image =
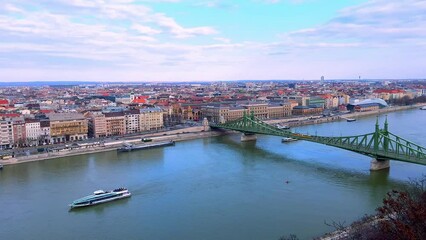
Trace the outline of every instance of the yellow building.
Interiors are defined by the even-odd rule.
[[[82,114],[76,113],[52,113],[48,115],[50,122],[50,133],[53,143],[81,140],[87,139],[88,129],[88,121]]]
[[[160,129],[164,127],[163,116],[164,114],[162,109],[158,107],[154,107],[152,108],[146,108],[140,109],[139,119],[140,129],[142,131],[156,130]]]
[[[281,104],[269,104],[267,108],[268,112],[268,118],[271,119],[277,119],[287,117],[292,115],[292,107],[291,103],[283,103]]]
[[[222,123],[238,119],[243,117],[244,113],[250,114],[253,112],[255,117],[262,119],[281,118],[291,116],[292,112],[292,104],[288,103],[270,104],[266,103],[245,103],[245,104],[234,106],[219,105],[203,106],[201,109],[203,118],[207,118],[207,120],[217,123]]]

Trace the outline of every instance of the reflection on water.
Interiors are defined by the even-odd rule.
[[[181,142],[172,147],[151,149],[126,153],[108,152],[7,166],[0,173],[0,206],[8,206],[0,208],[0,230],[3,239],[193,239],[276,239],[285,234],[296,233],[302,240],[332,230],[322,223],[330,220],[350,222],[377,208],[386,192],[393,188],[402,188],[409,177],[414,178],[426,173],[426,167],[402,162],[392,162],[390,171],[369,172],[370,158],[362,155],[318,144],[301,141],[283,145],[278,137],[258,136],[257,142],[240,142],[240,134]],[[426,112],[408,111],[404,113],[389,114],[392,132],[426,146],[426,132],[415,122],[426,121]],[[128,187],[133,197],[95,206],[69,211],[69,203],[98,189],[111,189],[122,186]],[[334,135],[371,132],[374,127],[375,117],[359,119],[354,123],[341,122],[301,127],[299,131],[317,132],[324,135]]]

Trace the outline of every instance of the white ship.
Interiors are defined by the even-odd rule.
[[[99,190],[95,191],[92,195],[89,195],[74,201],[69,205],[71,208],[75,208],[89,206],[107,202],[120,199],[127,198],[131,196],[131,193],[125,188],[120,188],[110,191]]]

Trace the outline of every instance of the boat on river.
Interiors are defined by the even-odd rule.
[[[348,122],[352,122],[356,121],[356,119],[348,118],[345,120]]]
[[[282,138],[281,142],[282,140],[282,143],[292,142],[297,141],[299,140],[297,139],[287,137],[283,137],[285,138]]]
[[[276,124],[277,128],[284,130],[286,130],[290,129],[290,126],[286,125],[282,125],[278,124],[277,125]]]
[[[118,152],[128,152],[136,150],[141,150],[151,148],[166,146],[171,146],[175,145],[175,142],[173,141],[163,141],[161,142],[153,142],[146,144],[135,145],[133,144],[128,143],[124,143],[122,147],[117,149]]]
[[[131,196],[131,193],[125,188],[119,188],[111,191],[98,190],[96,191],[91,195],[86,196],[82,198],[78,199],[74,201],[69,205],[71,209],[81,207],[91,206],[94,205],[108,202],[120,199],[127,198]]]
[[[419,109],[421,110],[426,110],[426,106],[424,106]]]

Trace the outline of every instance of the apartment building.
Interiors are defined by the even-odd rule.
[[[54,144],[60,142],[81,140],[87,139],[88,129],[88,121],[82,114],[76,113],[52,113],[48,115],[50,122],[50,134]]]
[[[124,112],[111,112],[107,113],[104,113],[106,126],[106,136],[120,136],[126,134],[126,128]]]
[[[136,109],[132,109],[124,112],[125,126],[125,130],[126,134],[135,133],[140,132],[140,111]]]
[[[89,112],[84,115],[88,117],[88,131],[89,137],[99,138],[108,136],[107,135],[106,119],[105,116],[102,112],[98,111],[100,112]]]
[[[13,143],[13,126],[12,119],[8,118],[1,118],[0,121],[0,149],[3,149],[11,147]]]
[[[40,132],[39,143],[42,144],[49,144],[51,143],[50,126],[50,121],[48,120],[44,120],[40,121]]]
[[[162,109],[158,107],[153,107],[149,108],[144,108],[140,109],[139,120],[140,131],[158,130],[164,127],[163,117],[163,113],[164,114]]]
[[[323,110],[325,110],[321,107],[315,106],[297,106],[293,108],[292,113],[294,115],[311,115],[322,114]]]
[[[13,145],[16,146],[23,146],[26,142],[26,134],[25,119],[22,117],[17,117],[12,119],[13,127]]]
[[[38,145],[39,143],[39,139],[41,134],[40,121],[41,120],[35,119],[25,119],[25,123],[26,139],[26,144],[31,146],[32,145]]]

